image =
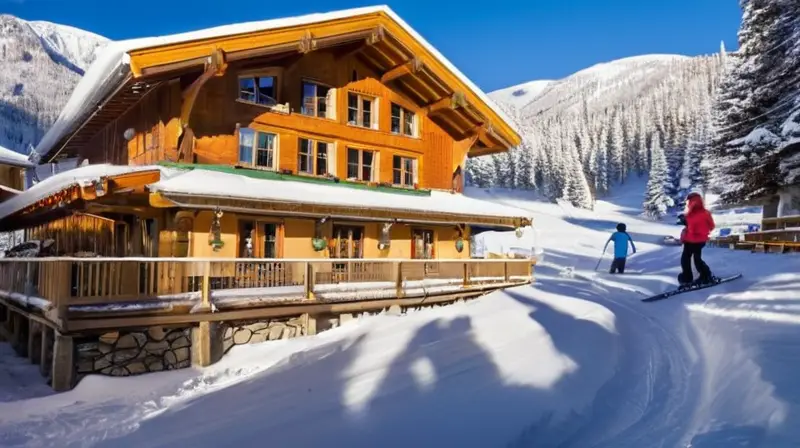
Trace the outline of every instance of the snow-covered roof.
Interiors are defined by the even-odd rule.
[[[516,134],[521,134],[514,123],[488,96],[417,32],[386,5],[380,5],[292,17],[221,26],[202,30],[166,36],[134,39],[109,43],[78,84],[57,120],[44,136],[36,148],[39,154],[46,155],[65,136],[75,130],[84,114],[94,108],[107,96],[122,85],[130,74],[130,52],[143,49],[161,46],[294,26],[310,25],[322,22],[383,12],[404,29],[502,119]]]
[[[199,167],[193,170],[150,185],[151,191],[169,195],[193,195],[209,197],[257,200],[261,201],[339,206],[351,209],[372,210],[376,209],[465,215],[498,218],[530,218],[530,213],[524,210],[448,192],[432,191],[430,196],[425,196],[391,193],[368,189],[349,189],[337,186],[295,181],[260,179],[235,174],[206,170]]]
[[[79,185],[98,178],[144,171],[160,170],[162,173],[169,170],[163,167],[155,166],[119,166],[106,164],[82,166],[71,170],[56,174],[38,183],[14,197],[0,204],[0,220],[33,204],[74,185]]]
[[[27,156],[12,150],[0,146],[0,164],[11,165],[13,166],[26,168],[33,167],[33,164],[29,161]]]

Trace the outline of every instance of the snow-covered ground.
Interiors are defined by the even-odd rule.
[[[800,445],[800,382],[796,375],[800,354],[800,257],[707,249],[706,257],[717,275],[744,272],[743,279],[654,303],[643,303],[639,299],[674,287],[681,248],[659,245],[664,235],[677,236],[681,227],[639,219],[642,187],[634,184],[589,211],[527,200],[522,193],[470,191],[471,195],[534,211],[536,228],[517,239],[512,233],[487,235],[485,245],[494,252],[513,247],[540,248],[545,256],[536,270],[536,284],[495,293],[475,301],[398,316],[384,315],[363,318],[317,336],[238,347],[215,366],[120,379],[89,376],[72,392],[55,395],[43,393],[35,368],[5,359],[0,364],[0,446],[105,446],[124,447],[179,446],[333,446],[586,447],[784,447]],[[608,275],[609,256],[594,270],[608,236],[619,221],[626,222],[639,252],[628,260],[628,274],[617,276]]]

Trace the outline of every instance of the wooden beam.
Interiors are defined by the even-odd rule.
[[[404,76],[415,73],[422,69],[423,65],[422,61],[416,57],[404,63],[391,69],[381,76],[381,83],[385,84]]]
[[[335,55],[334,60],[343,60],[360,53],[362,51],[366,48],[370,47],[384,40],[385,38],[385,29],[381,26],[371,31],[369,35],[365,38],[361,44],[354,48]]]
[[[204,71],[195,81],[182,92],[182,102],[180,118],[180,125],[178,131],[178,139],[182,135],[184,130],[189,124],[189,119],[196,99],[199,92],[202,87],[210,78],[215,77],[224,76],[227,66],[224,51],[217,49],[207,58]]]
[[[467,103],[464,94],[460,92],[456,92],[449,96],[441,99],[427,106],[425,109],[429,116],[435,115],[447,110],[453,110],[458,108],[467,106]]]

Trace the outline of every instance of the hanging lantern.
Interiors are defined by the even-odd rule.
[[[322,228],[323,224],[327,221],[327,217],[326,217],[316,221],[315,222],[314,236],[311,241],[313,250],[317,252],[323,251],[327,246],[327,242],[322,233]]]
[[[394,223],[384,223],[381,227],[381,231],[379,236],[378,247],[379,250],[388,250],[391,245],[391,237],[390,230],[393,224]]]
[[[214,252],[218,252],[224,245],[221,236],[221,217],[223,216],[223,212],[218,208],[214,212],[213,211],[214,215],[212,219],[211,226],[209,234],[209,245],[211,245]]]

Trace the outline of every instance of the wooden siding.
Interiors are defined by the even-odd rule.
[[[354,56],[338,59],[334,50],[321,50],[284,63],[231,65],[224,76],[211,78],[201,89],[195,103],[179,150],[179,121],[182,89],[188,85],[196,74],[161,84],[144,95],[140,101],[99,132],[80,153],[92,163],[148,164],[163,160],[232,165],[238,164],[238,126],[278,134],[278,169],[298,171],[298,139],[302,137],[334,143],[335,165],[334,175],[345,178],[347,147],[375,150],[378,154],[376,182],[392,182],[392,155],[401,155],[417,159],[417,180],[420,188],[451,190],[453,170],[463,161],[463,141],[456,150],[453,137],[426,116],[425,112],[410,100],[379,81],[380,76]],[[272,111],[265,107],[237,100],[239,73],[278,67],[279,104],[289,103],[293,113],[287,114]],[[336,120],[301,115],[302,82],[305,78],[336,88]],[[366,129],[347,124],[347,94],[351,91],[378,98],[378,129]],[[417,115],[417,137],[393,134],[390,130],[392,102],[412,111]],[[135,136],[128,142],[122,135],[128,127],[135,129]]]

